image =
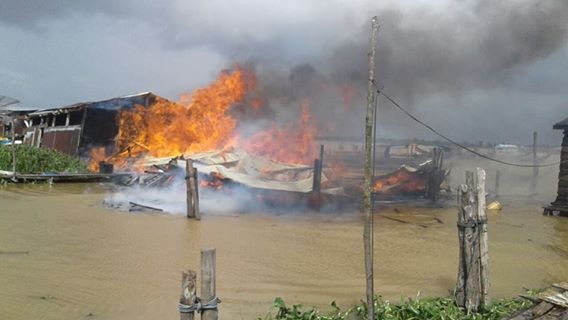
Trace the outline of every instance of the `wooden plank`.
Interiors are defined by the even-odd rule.
[[[182,273],[181,291],[180,298],[180,304],[191,306],[197,301],[196,286],[196,272],[191,270],[187,270]],[[195,312],[180,312],[180,320],[193,320]]]
[[[562,282],[560,283],[556,283],[552,284],[552,287],[559,289],[568,291],[568,282]]]

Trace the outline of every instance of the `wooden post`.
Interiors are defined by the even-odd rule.
[[[372,18],[372,27],[369,52],[368,53],[368,69],[369,74],[368,83],[367,108],[365,123],[365,146],[363,207],[365,214],[364,239],[365,268],[366,274],[366,295],[368,315],[368,319],[374,319],[374,286],[373,263],[373,220],[372,195],[372,153],[374,117],[374,104],[376,96],[375,78],[374,73],[375,65],[376,39],[379,27],[378,20],[376,16]]]
[[[488,247],[487,216],[485,211],[486,205],[486,193],[485,189],[486,177],[486,172],[480,168],[476,168],[475,177],[475,183],[477,187],[476,192],[476,204],[477,202],[476,215],[477,223],[479,231],[480,268],[480,275],[481,289],[480,306],[483,306],[489,303],[489,286],[488,263],[489,258]]]
[[[217,302],[216,291],[216,253],[215,249],[201,249],[201,301],[202,305],[210,304],[213,301]],[[202,314],[202,320],[218,320],[218,308],[216,307],[212,309],[203,309]]]
[[[180,300],[180,305],[184,305],[193,306],[197,300],[196,289],[196,271],[188,270],[182,273],[182,278]],[[186,312],[180,312],[180,320],[194,320],[194,311]]]
[[[199,204],[198,188],[197,169],[193,165],[193,159],[186,159],[186,195],[187,217],[190,218],[194,218],[200,221]]]
[[[321,166],[320,159],[315,159],[314,162],[313,177],[312,194],[315,198],[316,197],[320,195],[321,187],[321,172],[320,168]]]
[[[495,191],[494,189],[495,197],[497,198],[499,197],[500,179],[500,170],[498,170],[496,171],[495,182]]]
[[[466,171],[466,184],[462,184],[458,189],[458,221],[459,253],[459,266],[458,277],[455,295],[458,306],[462,307],[469,311],[478,311],[481,306],[488,302],[488,291],[489,287],[488,266],[487,221],[485,211],[485,180],[486,178],[484,169],[477,168],[475,172]]]
[[[200,220],[199,198],[198,177],[198,172],[196,168],[192,165],[191,170],[192,170],[191,181],[193,200],[193,210],[195,214],[195,219]]]
[[[12,160],[12,181],[16,182],[17,181],[16,176],[16,154],[15,135],[15,121],[13,117],[11,120],[11,140]]]
[[[187,218],[195,218],[195,215],[193,201],[192,184],[192,180],[191,178],[193,175],[192,169],[193,165],[191,159],[186,159],[186,171],[185,169],[186,177],[185,176],[186,184],[186,202]]]
[[[536,167],[533,167],[533,173],[531,183],[531,192],[532,194],[536,194],[537,187],[537,183],[539,171],[539,168],[535,166],[538,164],[537,155],[537,146],[538,132],[534,131],[536,132],[533,132],[533,143],[532,147],[533,159],[533,165]]]

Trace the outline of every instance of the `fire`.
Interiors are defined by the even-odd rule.
[[[281,128],[275,124],[267,130],[261,131],[255,134],[245,141],[240,142],[243,149],[252,154],[269,158],[269,159],[285,163],[298,164],[312,164],[316,156],[314,145],[314,141],[316,130],[314,125],[311,120],[309,104],[308,100],[303,100],[300,105],[301,111],[300,117],[298,125],[293,125],[289,124]]]
[[[171,157],[218,150],[227,150],[232,147],[239,147],[252,154],[276,161],[297,164],[311,164],[316,157],[314,143],[316,129],[311,118],[309,102],[305,100],[300,103],[300,116],[297,124],[279,125],[275,122],[267,129],[245,137],[238,135],[239,116],[245,114],[247,108],[253,111],[247,115],[262,116],[261,110],[266,101],[255,92],[257,81],[255,74],[250,71],[237,67],[231,71],[222,72],[216,80],[207,87],[195,90],[192,95],[184,94],[177,103],[159,98],[151,107],[136,106],[131,109],[120,111],[118,120],[119,131],[115,150],[111,156],[105,158],[105,148],[98,148],[91,150],[91,169],[96,170],[100,161],[114,162],[115,167],[127,166],[131,169],[135,169],[136,163],[132,158],[142,158],[145,154],[157,157]]]
[[[232,139],[236,125],[236,121],[228,112],[233,105],[242,102],[248,93],[253,90],[256,84],[255,76],[237,67],[233,72],[224,72],[208,87],[196,90],[191,96],[187,95],[182,96],[179,103],[174,103],[164,100],[158,101],[149,108],[138,106],[132,109],[121,112],[119,122],[118,149],[123,150],[134,145],[143,146],[151,155],[159,157],[201,152],[224,148]]]
[[[382,176],[376,178],[373,188],[374,192],[386,194],[414,194],[423,193],[426,188],[426,182],[427,178],[425,174],[418,174],[409,172],[409,171],[400,169],[390,174]]]

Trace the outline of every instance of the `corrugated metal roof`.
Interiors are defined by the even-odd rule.
[[[553,126],[553,129],[561,129],[568,130],[568,117],[563,120],[557,123]]]
[[[60,113],[65,111],[69,111],[69,109],[79,108],[83,107],[101,109],[116,110],[124,108],[130,108],[137,104],[145,105],[148,97],[152,98],[159,97],[151,92],[141,92],[143,93],[134,94],[125,96],[117,97],[105,100],[85,102],[76,103],[71,105],[54,107],[43,109],[37,111],[29,114],[30,116],[34,116],[47,114]]]

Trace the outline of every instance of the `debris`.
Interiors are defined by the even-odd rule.
[[[498,201],[493,201],[487,205],[487,210],[494,210],[498,211],[502,210],[502,204]]]
[[[163,209],[153,207],[129,201],[130,207],[128,211],[130,212],[135,211],[142,211],[149,210],[154,211],[163,212]]]

